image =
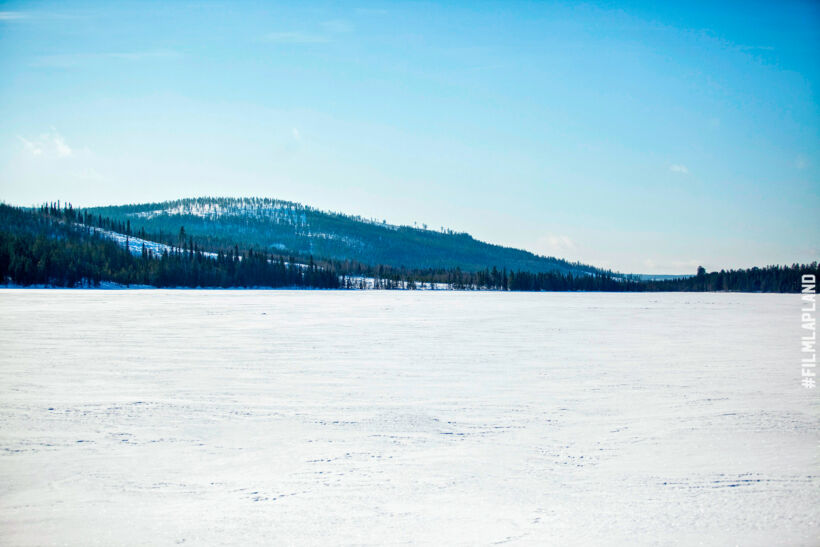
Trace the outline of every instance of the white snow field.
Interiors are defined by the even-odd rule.
[[[820,409],[818,392],[801,387],[799,295],[724,294],[644,294],[340,291],[189,291],[1,290],[0,301],[0,545],[383,545],[406,544],[449,545],[820,545]]]

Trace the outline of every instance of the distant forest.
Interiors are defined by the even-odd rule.
[[[154,253],[145,249],[136,256],[115,242],[97,233],[80,220],[80,215],[70,207],[60,210],[50,205],[33,212],[0,204],[0,277],[20,285],[51,285],[63,287],[82,285],[98,286],[103,280],[126,285],[148,285],[158,287],[290,287],[340,288],[339,278],[332,272],[310,263],[305,267],[285,263],[254,251],[219,253],[214,257],[207,256],[199,249],[187,242],[175,252]]]
[[[201,246],[212,250],[245,247],[272,253],[287,253],[306,261],[311,256],[338,261],[350,261],[371,265],[381,265],[410,270],[440,269],[476,272],[494,266],[518,271],[571,273],[577,275],[605,273],[592,266],[550,257],[539,256],[527,251],[481,242],[470,235],[443,228],[433,229],[424,224],[413,226],[398,226],[380,220],[323,211],[298,203],[268,198],[201,197],[164,202],[91,208],[86,212],[129,226],[136,234],[142,230],[152,235],[152,240],[176,246],[180,225]]]
[[[646,280],[599,271],[595,273],[535,272],[494,267],[476,271],[463,271],[459,268],[413,269],[369,264],[357,261],[309,257],[300,264],[294,256],[269,252],[250,246],[202,248],[180,225],[173,239],[166,234],[150,234],[142,226],[135,234],[129,220],[114,219],[52,202],[33,210],[0,204],[0,282],[22,285],[43,285],[63,287],[99,286],[101,282],[162,287],[262,287],[361,288],[365,278],[374,278],[376,289],[429,287],[433,282],[464,290],[553,291],[608,291],[612,292],[679,291],[800,292],[800,276],[807,273],[820,275],[817,263],[712,272],[699,268],[695,276],[658,280]],[[134,254],[99,231],[105,230],[153,242],[172,243],[171,247],[157,253],[143,246],[141,252]]]

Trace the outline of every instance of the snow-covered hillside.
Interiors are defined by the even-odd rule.
[[[181,252],[180,248],[148,240],[94,227],[89,228],[104,237],[113,240],[123,247],[128,249],[133,255],[140,255],[144,249],[149,252],[159,255],[166,253]],[[380,288],[379,281],[372,277],[358,276],[350,276],[344,288],[353,289],[371,290]],[[453,288],[449,285],[444,283],[428,283],[416,282],[414,288],[421,290],[448,290]],[[402,282],[392,288],[408,289],[408,282]],[[215,258],[218,254],[210,252],[202,252],[206,257]],[[308,264],[294,263],[297,268],[308,268]],[[291,263],[286,261],[286,266]]]
[[[158,209],[133,213],[132,216],[139,218],[152,218],[162,215],[188,215],[202,218],[215,219],[227,216],[238,216],[255,219],[267,219],[297,226],[305,226],[307,222],[303,207],[290,202],[266,198],[240,198],[227,202],[204,200],[184,200],[172,205]]]
[[[141,255],[143,248],[147,251],[157,255],[161,255],[165,252],[181,252],[180,248],[120,233],[95,227],[88,227],[95,232],[104,237],[112,240],[116,242],[121,246],[128,249],[133,255]],[[203,252],[203,255],[213,258],[217,256],[217,253],[207,252]]]
[[[425,225],[397,226],[382,220],[321,210],[297,203],[269,198],[242,198],[200,197],[165,202],[89,208],[87,212],[99,218],[109,218],[122,225],[130,224],[133,232],[160,233],[177,233],[183,225],[188,235],[201,242],[217,242],[224,247],[254,248],[287,253],[304,258],[311,256],[326,259],[421,270],[457,270],[475,272],[495,267],[500,271],[559,272],[576,276],[603,273],[601,269],[552,257],[539,256],[529,252],[479,241],[467,234],[446,229],[430,230]]]

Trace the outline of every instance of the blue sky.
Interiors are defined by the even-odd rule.
[[[691,273],[699,263],[711,269],[816,260],[820,255],[820,7],[811,3],[588,3],[254,3],[0,2],[0,200],[25,205],[58,198],[82,205],[152,201],[204,195],[259,195],[293,200],[322,208],[407,224],[415,222],[467,231],[481,239],[624,271],[651,273]]]

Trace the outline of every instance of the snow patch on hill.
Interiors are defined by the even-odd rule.
[[[100,235],[116,242],[134,255],[141,255],[143,248],[148,251],[156,255],[161,255],[165,252],[172,253],[179,253],[184,251],[180,248],[140,238],[96,227],[90,227],[91,230]],[[217,258],[217,253],[203,251],[202,255],[212,258]]]
[[[215,201],[184,201],[162,209],[132,213],[132,216],[140,218],[152,218],[163,215],[174,216],[192,216],[212,220],[223,217],[240,217],[254,219],[269,219],[279,223],[303,227],[308,224],[306,215],[303,208],[293,203],[278,200],[255,198],[246,198],[232,201],[228,204]]]

